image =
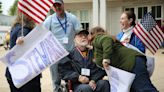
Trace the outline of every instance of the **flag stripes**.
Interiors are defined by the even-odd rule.
[[[52,7],[53,1],[54,0],[19,0],[18,5],[18,9],[25,14],[32,18],[35,22],[39,24],[39,23],[43,22],[47,14],[50,9],[51,5]]]
[[[149,41],[145,33],[144,35],[141,31],[143,30],[139,28],[141,27],[138,27],[137,24],[133,30],[134,32],[137,36],[144,44],[148,49],[149,47],[149,50],[153,53],[155,53],[154,50],[155,52],[154,48],[151,48],[152,46],[151,42]]]
[[[158,49],[159,49],[161,45],[164,40],[164,33],[159,27],[156,22],[151,15],[150,12],[148,13],[142,18],[140,23],[139,23],[134,27],[133,31],[137,36],[144,44],[154,55]]]
[[[154,55],[158,49],[161,45],[164,39],[164,35],[160,29],[157,25],[151,30],[153,31],[148,32],[150,31],[146,31],[146,29],[141,25],[143,24],[138,23],[134,28],[133,30],[134,32],[138,37],[145,45]]]

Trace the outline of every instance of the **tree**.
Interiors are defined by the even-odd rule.
[[[15,0],[14,4],[10,7],[9,11],[9,15],[13,16],[17,14],[17,8],[18,0]]]
[[[2,12],[2,2],[0,2],[0,15]]]

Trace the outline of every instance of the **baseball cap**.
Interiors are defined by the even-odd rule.
[[[63,4],[63,0],[54,0],[54,5],[56,3]]]
[[[86,30],[82,30],[77,33],[76,34],[76,35],[83,34],[89,35],[88,34],[90,33]]]

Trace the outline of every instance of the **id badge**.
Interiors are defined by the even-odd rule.
[[[90,76],[90,69],[84,68],[82,68],[81,71],[81,75]]]
[[[68,37],[64,37],[63,39],[63,43],[66,44],[68,44]]]

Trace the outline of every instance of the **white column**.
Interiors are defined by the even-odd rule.
[[[105,29],[107,29],[106,22],[107,24],[107,18],[106,20],[107,16],[107,7],[106,3],[107,5],[107,0],[100,0],[100,17],[99,15],[100,19],[100,26],[104,28]]]
[[[93,27],[98,26],[99,26],[99,19],[100,21],[99,16],[99,0],[92,0],[93,2],[93,7],[92,5],[93,9],[93,16],[92,14],[93,18],[93,22],[92,20],[93,24]]]

